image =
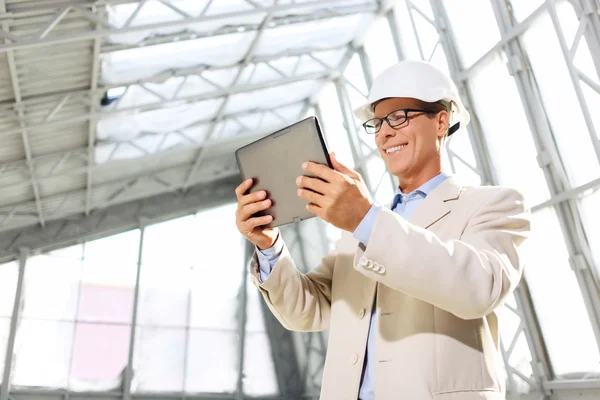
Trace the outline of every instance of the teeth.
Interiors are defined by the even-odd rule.
[[[387,149],[386,152],[388,154],[392,153],[396,151],[398,151],[402,149],[407,146],[406,144],[404,145],[398,146]]]

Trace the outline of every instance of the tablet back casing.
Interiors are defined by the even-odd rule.
[[[302,164],[307,161],[323,164],[332,167],[328,151],[318,121],[316,117],[309,117],[284,129],[278,131],[241,148],[236,151],[236,157],[243,179],[254,178],[254,184],[250,192],[265,190],[273,203],[272,207],[264,212],[258,212],[256,216],[271,214],[275,219],[266,227],[275,227],[311,218],[315,215],[306,210],[307,201],[297,196],[298,187],[295,182],[297,177],[303,175],[309,176],[302,168]]]

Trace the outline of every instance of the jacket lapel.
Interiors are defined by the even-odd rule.
[[[461,192],[463,187],[454,176],[451,176],[439,186],[430,193],[423,201],[409,220],[409,222],[426,229],[442,219],[451,212],[451,203],[459,198]]]

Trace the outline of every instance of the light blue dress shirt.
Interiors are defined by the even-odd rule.
[[[433,178],[411,193],[404,194],[397,188],[391,208],[391,209],[405,219],[409,219],[427,195],[447,179],[448,175],[441,173]],[[374,342],[376,323],[376,304],[374,301],[373,308],[368,335],[366,351],[358,398],[361,400],[375,400],[374,385]],[[280,236],[273,247],[262,251],[257,249],[261,280],[266,281],[272,269],[275,265],[283,249],[284,243]],[[354,237],[366,246],[367,246],[378,214],[381,209],[380,204],[374,203],[370,210],[353,233]]]

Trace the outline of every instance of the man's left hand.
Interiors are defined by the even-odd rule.
[[[296,182],[299,187],[297,195],[310,202],[306,207],[309,211],[331,224],[341,229],[352,232],[356,229],[371,207],[373,202],[361,175],[340,163],[332,152],[330,157],[334,170],[325,165],[309,162],[303,165],[303,170],[322,179],[304,176],[298,177]]]

